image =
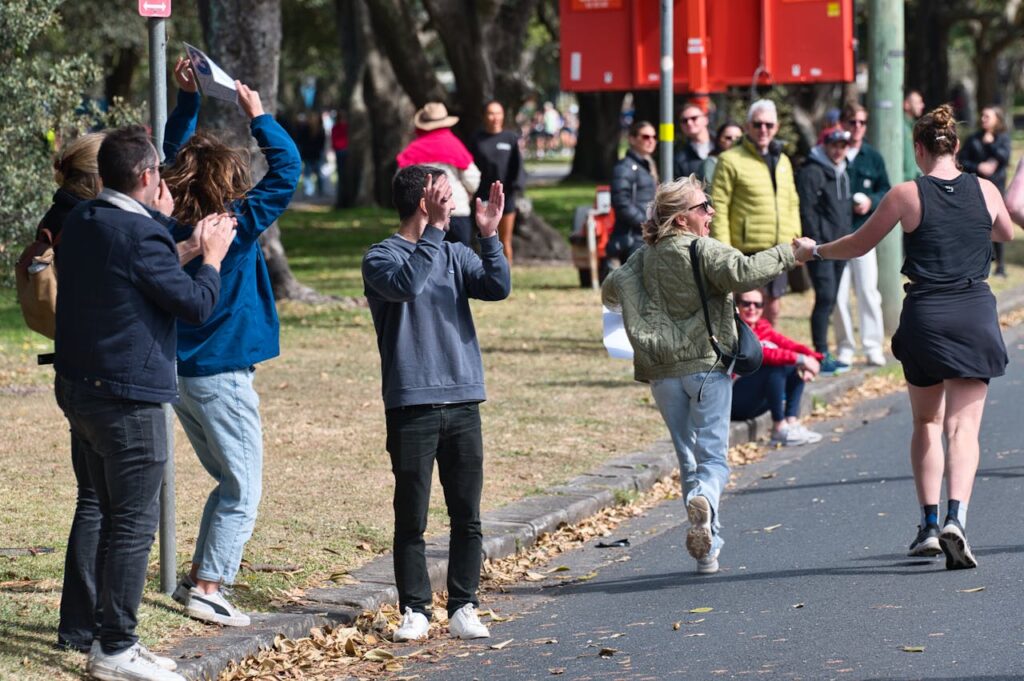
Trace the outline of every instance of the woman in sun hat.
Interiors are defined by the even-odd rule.
[[[429,102],[417,111],[413,119],[416,137],[397,157],[398,167],[403,168],[413,165],[425,164],[442,168],[447,175],[452,191],[455,206],[445,238],[450,241],[457,241],[468,245],[471,241],[473,222],[470,200],[480,184],[481,173],[475,163],[472,155],[462,142],[452,133],[451,127],[459,121],[458,117],[449,115],[445,104],[438,102]]]

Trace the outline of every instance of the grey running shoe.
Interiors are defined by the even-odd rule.
[[[686,543],[687,551],[694,559],[701,560],[707,556],[711,548],[712,543],[711,520],[711,512],[710,505],[706,497],[697,494],[687,504],[687,511],[690,527],[687,534]]]
[[[946,558],[946,569],[948,570],[976,568],[978,564],[966,539],[964,529],[958,521],[952,518],[947,518],[941,532],[939,539],[940,547]]]
[[[918,526],[918,533],[909,548],[907,555],[911,557],[932,557],[940,555],[942,552],[939,541],[940,530],[938,526],[933,524],[928,524],[924,526]]]

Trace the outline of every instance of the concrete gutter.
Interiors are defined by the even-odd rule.
[[[305,591],[306,606],[272,613],[253,613],[251,627],[238,629],[222,628],[212,635],[185,639],[167,653],[178,661],[180,673],[191,679],[215,679],[232,660],[238,661],[271,646],[278,633],[292,639],[307,636],[311,628],[325,624],[349,625],[365,610],[376,610],[381,604],[398,602],[391,554],[384,554],[349,574],[357,583],[339,586],[326,585]],[[614,504],[617,492],[643,492],[679,468],[671,442],[665,438],[645,450],[610,459],[600,466],[563,484],[549,488],[544,495],[528,497],[483,515],[483,551],[486,558],[493,560],[512,555],[535,543],[538,536],[555,530],[564,523],[577,523]],[[839,376],[819,379],[805,388],[802,412],[808,413],[815,401],[831,402],[872,374],[870,370],[859,368]],[[446,588],[448,537],[428,539],[426,554],[432,589],[438,591]],[[770,414],[764,414],[755,420],[732,423],[730,444],[734,445],[768,438],[771,428]],[[1024,305],[1024,287],[1005,292],[997,303],[1000,316]]]

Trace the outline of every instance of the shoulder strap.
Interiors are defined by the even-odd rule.
[[[718,341],[714,335],[711,324],[707,296],[704,288],[703,279],[701,273],[697,245],[698,239],[694,239],[690,244],[689,249],[693,274],[701,300],[705,322],[709,337],[713,343]]]

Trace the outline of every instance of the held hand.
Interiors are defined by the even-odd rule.
[[[212,266],[219,270],[220,264],[228,250],[236,234],[235,227],[237,223],[234,218],[226,214],[212,214],[199,221],[195,228],[201,231],[200,238],[204,263]]]
[[[429,174],[424,191],[424,208],[427,215],[428,224],[443,229],[447,229],[451,213],[452,191],[446,174],[441,174],[435,177]]]
[[[818,360],[812,356],[808,355],[805,355],[802,367],[805,373],[809,373],[813,379],[820,371],[820,364]]]
[[[794,256],[798,263],[805,263],[813,258],[813,251],[816,244],[814,240],[808,237],[797,237],[792,240],[791,245]]]
[[[493,236],[497,233],[498,226],[503,214],[504,202],[505,198],[501,181],[495,181],[491,186],[488,201],[486,205],[477,197],[476,202],[476,220],[482,238],[487,238]]]
[[[978,175],[984,177],[989,177],[995,173],[998,167],[998,161],[991,159],[979,163],[977,167]]]
[[[174,200],[164,180],[161,179],[154,201],[153,208],[167,216],[172,216],[174,209]]]
[[[192,232],[185,242],[187,249],[194,252],[201,252],[202,248],[202,239],[204,222],[200,220],[200,223],[193,227]]]
[[[180,90],[187,92],[193,93],[197,92],[197,82],[194,74],[191,68],[191,60],[179,57],[174,68],[174,76]]]
[[[265,113],[258,92],[250,88],[236,79],[235,84],[238,94],[239,105],[250,119],[250,120]]]

